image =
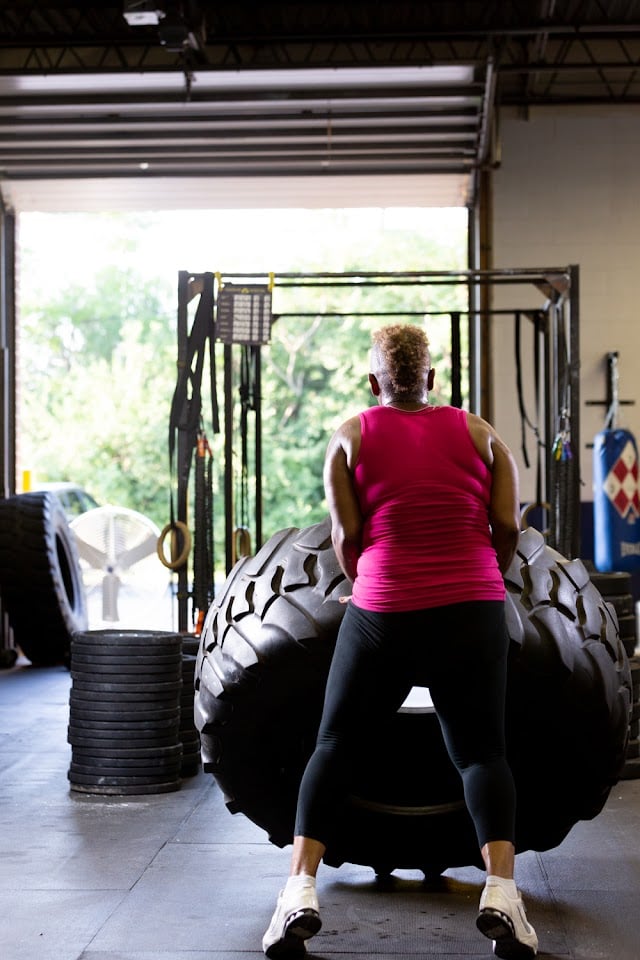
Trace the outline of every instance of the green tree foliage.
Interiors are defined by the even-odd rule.
[[[32,471],[34,482],[67,479],[86,487],[101,502],[115,503],[135,509],[163,524],[166,520],[168,497],[167,439],[168,431],[167,408],[172,388],[170,377],[175,367],[175,343],[174,320],[160,301],[152,281],[144,282],[125,270],[109,267],[97,275],[93,288],[74,283],[46,304],[23,301],[20,330],[20,374],[19,378],[21,463]]]

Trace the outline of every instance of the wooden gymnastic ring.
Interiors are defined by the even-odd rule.
[[[232,557],[234,565],[239,558],[251,556],[252,549],[250,529],[244,525],[236,528],[234,532]]]
[[[191,535],[189,529],[186,524],[181,521],[175,521],[167,524],[161,532],[157,542],[157,554],[162,564],[167,568],[176,571],[185,565],[191,549]],[[171,545],[171,559],[169,560],[165,557],[164,550],[164,542],[169,532],[172,532]],[[183,545],[179,555],[175,556],[177,552],[176,539],[177,530],[181,533],[183,538]]]

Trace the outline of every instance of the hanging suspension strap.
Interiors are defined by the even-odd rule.
[[[522,375],[521,340],[521,312],[516,310],[514,332],[516,380],[518,402],[521,424],[521,449],[524,463],[526,467],[531,467],[528,455],[526,436],[526,429],[528,426],[539,440],[539,430],[529,417],[525,406]],[[539,367],[539,359],[537,345],[537,324],[534,319],[534,378],[536,394],[536,405],[538,401]]]
[[[188,443],[189,456],[184,458],[184,463],[177,465],[177,477],[184,482],[188,481],[191,459],[191,451],[197,446],[197,436],[201,421],[202,403],[202,378],[206,345],[209,340],[209,351],[211,379],[212,424],[214,433],[219,432],[218,408],[215,369],[215,353],[214,349],[215,329],[213,310],[213,274],[205,274],[203,288],[196,312],[191,332],[188,337],[185,363],[179,369],[177,381],[171,404],[169,430],[169,449],[170,469],[173,474],[173,461],[178,430],[184,430]],[[191,388],[191,396],[187,395],[189,384]]]
[[[542,461],[541,452],[544,445],[541,439],[539,427],[529,418],[525,405],[522,378],[521,335],[521,312],[516,310],[515,317],[514,333],[515,351],[516,383],[521,424],[521,449],[524,463],[526,467],[530,467],[526,438],[527,427],[531,430],[535,436],[537,449],[535,501],[524,508],[521,515],[522,526],[525,530],[528,525],[528,514],[536,508],[549,511],[550,507],[549,503],[542,500]],[[540,334],[543,321],[540,314],[536,312],[532,315],[533,337],[534,374],[535,405],[539,413],[540,393],[540,373],[542,365]],[[544,529],[543,533],[548,535],[548,530]]]
[[[614,351],[607,353],[608,376],[607,391],[607,398],[609,402],[607,411],[603,430],[616,429],[618,419],[620,402],[619,397],[619,384],[618,353]]]
[[[200,635],[206,614],[214,596],[213,488],[213,455],[205,433],[202,429],[198,435],[195,456],[194,554],[193,565],[193,612],[196,635]]]
[[[165,566],[173,570],[179,569],[186,564],[191,546],[191,540],[186,523],[175,516],[173,483],[180,490],[187,491],[191,464],[191,452],[197,445],[198,432],[201,424],[202,398],[202,380],[207,342],[209,346],[212,418],[214,432],[219,432],[219,418],[216,385],[213,273],[205,273],[203,277],[202,288],[191,331],[188,335],[184,362],[179,365],[178,376],[171,404],[168,441],[169,451],[169,469],[171,482],[170,499],[170,520],[161,533],[158,544],[158,555]],[[183,431],[185,440],[182,462],[175,464],[174,459],[178,431]],[[171,555],[168,560],[164,554],[164,541],[171,532]]]
[[[555,547],[566,556],[570,556],[574,537],[574,512],[571,508],[571,477],[577,466],[574,462],[571,428],[569,370],[570,364],[566,333],[559,308],[555,306],[558,313],[558,366],[559,372],[558,395],[560,399],[560,409],[558,427],[552,446],[551,456],[554,462],[552,471],[554,487],[555,523]]]
[[[555,461],[565,463],[573,458],[569,406],[570,393],[568,376],[569,370],[569,360],[566,336],[562,326],[558,323],[558,360],[559,376],[558,393],[561,400],[561,405],[558,428],[552,447],[552,456]]]
[[[256,373],[255,368],[256,356],[255,351],[248,345],[243,345],[241,349],[240,368],[240,383],[239,387],[240,401],[241,468],[240,472],[239,497],[239,503],[236,508],[236,515],[239,519],[239,523],[234,532],[233,555],[234,562],[240,557],[249,556],[251,552],[251,537],[249,523],[248,440],[249,411],[256,411]]]

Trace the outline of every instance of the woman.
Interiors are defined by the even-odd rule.
[[[335,554],[346,576],[353,582],[352,596],[340,628],[329,676],[316,748],[306,768],[300,788],[290,875],[262,944],[268,958],[304,956],[306,942],[321,926],[315,883],[316,872],[329,840],[336,812],[348,793],[350,760],[360,741],[401,706],[418,676],[426,678],[449,754],[462,778],[466,805],[473,820],[487,876],[477,919],[478,930],[494,941],[494,954],[507,960],[534,957],[538,944],[514,881],[515,787],[505,754],[504,713],[508,640],[504,617],[504,574],[514,554],[519,534],[518,474],[509,450],[487,421],[454,407],[428,405],[434,378],[427,337],[417,325],[391,325],[374,333],[369,384],[379,404],[344,422],[328,444],[324,476]]]

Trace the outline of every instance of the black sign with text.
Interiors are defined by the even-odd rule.
[[[226,284],[218,291],[216,319],[216,339],[228,344],[264,344],[269,343],[272,319],[272,295],[268,285],[242,285]]]

